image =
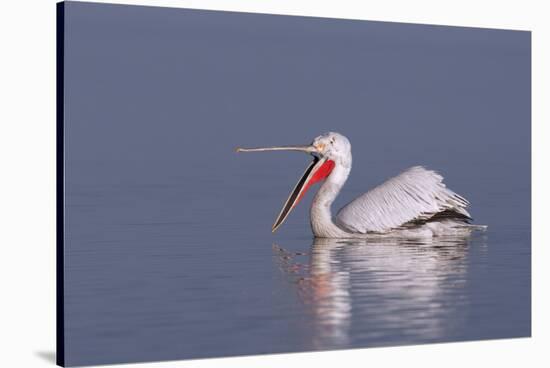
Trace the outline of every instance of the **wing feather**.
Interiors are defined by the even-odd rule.
[[[408,223],[428,220],[439,213],[455,213],[466,219],[470,219],[470,214],[465,210],[470,202],[447,188],[443,182],[443,177],[437,173],[420,166],[415,166],[390,179],[357,198],[342,208],[336,216],[336,222],[349,231],[362,233],[371,232],[385,232],[403,226]]]

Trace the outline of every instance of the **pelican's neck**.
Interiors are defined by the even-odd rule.
[[[336,165],[331,173],[320,187],[313,200],[310,213],[311,226],[313,232],[316,237],[325,238],[339,238],[346,237],[347,233],[341,229],[332,221],[331,206],[347,179],[351,170],[351,157],[346,162],[336,161]]]

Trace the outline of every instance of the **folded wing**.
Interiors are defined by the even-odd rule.
[[[342,208],[336,216],[336,222],[346,230],[358,233],[377,232],[386,232],[393,229],[422,224],[428,221],[451,218],[463,222],[467,222],[472,219],[466,209],[469,204],[467,200],[447,188],[443,182],[443,177],[434,171],[428,170],[420,166],[416,166],[409,169],[383,183],[357,198]]]

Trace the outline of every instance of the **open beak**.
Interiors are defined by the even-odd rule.
[[[311,145],[306,145],[302,146],[275,146],[271,147],[251,148],[237,148],[235,152],[253,152],[274,151],[299,151],[309,153],[317,153],[318,151],[316,147]]]
[[[313,161],[307,168],[297,183],[284,204],[277,218],[272,227],[272,232],[275,232],[284,222],[292,210],[300,201],[311,186],[317,182],[323,180],[330,175],[334,167],[334,161],[328,160],[326,157],[314,155],[320,153],[317,147],[310,145],[306,146],[282,146],[259,148],[237,148],[236,152],[252,152],[275,151],[299,151],[309,153],[313,155]]]

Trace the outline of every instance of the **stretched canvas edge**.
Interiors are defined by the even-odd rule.
[[[65,5],[63,1],[56,4],[56,364],[60,366],[65,366],[65,331],[64,308],[64,203],[64,89],[64,55]]]

